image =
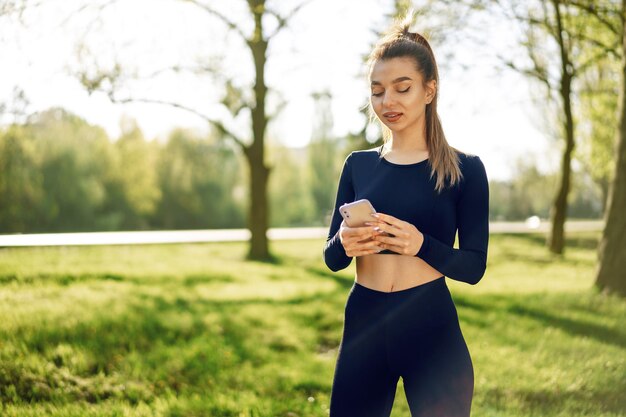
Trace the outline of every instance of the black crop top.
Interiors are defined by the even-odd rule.
[[[323,254],[326,265],[333,271],[344,269],[351,263],[352,258],[347,256],[338,234],[342,218],[338,209],[342,204],[365,198],[369,200],[377,211],[411,223],[424,235],[424,242],[416,255],[449,278],[472,284],[478,283],[484,274],[486,266],[489,232],[488,214],[489,210],[489,197],[488,180],[484,166],[479,157],[458,152],[463,178],[453,187],[447,185],[439,195],[435,189],[436,176],[430,177],[431,169],[428,159],[412,164],[395,164],[381,156],[382,146],[370,149],[352,152],[345,160],[340,178],[329,232]],[[452,248],[458,228],[459,248]],[[379,253],[398,254],[387,249]]]

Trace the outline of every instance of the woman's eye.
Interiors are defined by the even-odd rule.
[[[401,93],[405,93],[409,91],[410,89],[410,87],[408,87],[404,90],[397,90],[397,92]],[[384,92],[380,92],[378,93],[372,93],[372,96],[378,97],[382,95],[383,93]]]

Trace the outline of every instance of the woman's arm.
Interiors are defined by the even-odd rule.
[[[330,228],[326,243],[323,252],[324,261],[332,271],[336,271],[347,268],[351,262],[352,258],[347,255],[343,246],[340,240],[339,233],[340,226],[343,220],[339,212],[339,208],[342,204],[354,201],[355,194],[352,181],[351,164],[352,153],[345,158],[340,178],[335,201],[335,205],[331,220]]]
[[[454,248],[423,232],[424,241],[416,255],[422,259],[449,278],[475,285],[479,282],[485,273],[487,257],[489,233],[489,194],[488,181],[484,165],[478,156],[465,158],[464,162],[467,166],[464,172],[464,181],[462,185],[460,197],[457,203],[456,213],[459,243],[459,249]]]

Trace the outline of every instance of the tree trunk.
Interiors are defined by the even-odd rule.
[[[626,217],[624,213],[626,209],[626,29],[622,20],[622,82],[619,116],[620,114],[620,121],[616,148],[617,156],[615,176],[610,188],[605,217],[605,227],[598,251],[599,263],[595,286],[603,292],[612,292],[626,298]],[[626,0],[622,0],[622,19],[626,16]]]
[[[551,224],[552,222],[551,234],[549,238],[549,248],[552,253],[557,254],[564,254],[565,239],[564,224],[567,217],[567,199],[569,194],[571,179],[571,160],[574,147],[574,123],[571,110],[571,97],[569,91],[562,93],[562,99],[565,104],[566,122],[566,144],[561,163],[561,180],[558,193],[552,207],[551,214]]]
[[[267,188],[270,170],[264,163],[264,156],[263,147],[247,148],[246,155],[249,164],[250,182],[250,200],[248,218],[248,225],[251,235],[248,255],[248,259],[261,260],[270,260],[271,256],[266,232],[268,228],[269,210],[269,205],[267,199]]]
[[[567,200],[570,188],[571,164],[571,159],[575,144],[574,139],[574,121],[572,113],[571,86],[573,76],[568,52],[563,35],[563,28],[560,10],[560,2],[557,0],[553,0],[553,6],[555,10],[555,18],[557,27],[556,35],[556,39],[559,45],[561,62],[561,85],[559,90],[563,104],[563,108],[565,115],[565,136],[566,142],[561,165],[561,181],[558,193],[552,207],[551,214],[551,219],[552,227],[548,242],[549,249],[552,253],[561,255],[564,251],[564,225],[567,215]]]
[[[601,195],[602,201],[601,212],[603,218],[606,214],[608,205],[608,197],[609,193],[610,181],[605,178],[600,181],[599,185],[601,190]]]
[[[255,67],[255,105],[251,110],[252,122],[253,143],[244,150],[250,166],[250,201],[248,221],[248,225],[251,235],[248,259],[268,261],[272,259],[269,249],[267,234],[269,214],[269,208],[267,194],[267,188],[270,170],[265,164],[265,151],[264,140],[267,123],[267,118],[265,105],[267,89],[264,79],[264,74],[266,62],[267,40],[263,38],[263,31],[262,20],[265,8],[255,6],[251,2],[251,10],[254,15],[255,25],[255,31],[248,43],[252,53]]]

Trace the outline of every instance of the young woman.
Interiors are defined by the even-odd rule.
[[[344,269],[356,258],[356,276],[345,306],[344,328],[335,370],[330,403],[330,417],[381,417],[390,415],[398,381],[402,377],[412,417],[469,417],[474,387],[473,364],[459,324],[457,312],[444,277],[472,284],[477,284],[485,273],[489,232],[488,217],[489,195],[487,175],[481,159],[453,148],[447,142],[437,114],[438,72],[434,54],[424,36],[409,31],[410,21],[404,20],[380,41],[370,56],[371,109],[383,126],[385,133],[384,146],[352,152],[345,160],[339,183],[329,234],[324,250],[325,263],[333,271]],[[343,204],[364,198],[370,201],[378,213],[365,227],[347,227],[337,208]],[[452,248],[458,231],[459,248]]]

